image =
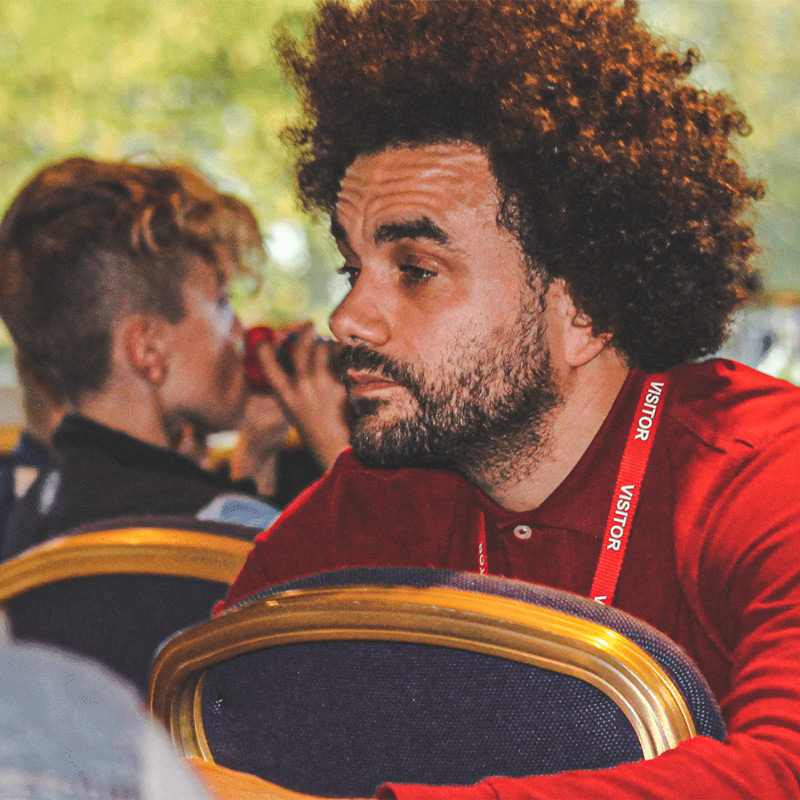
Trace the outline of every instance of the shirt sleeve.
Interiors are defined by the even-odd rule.
[[[761,452],[756,452],[733,469],[715,465],[715,479],[687,476],[701,488],[689,504],[695,509],[685,520],[685,540],[676,542],[681,583],[705,628],[731,661],[731,689],[721,703],[730,734],[724,743],[703,737],[691,739],[654,759],[598,771],[580,771],[524,778],[490,777],[471,787],[444,787],[386,784],[377,796],[402,800],[604,800],[684,800],[689,797],[737,800],[756,798],[800,799],[800,435],[785,435]]]
[[[271,528],[259,534],[243,568],[230,589],[226,600],[215,609],[217,613],[268,587],[308,575],[351,567],[395,566],[440,567],[445,563],[452,569],[467,569],[475,562],[448,553],[452,531],[422,524],[420,520],[451,519],[455,530],[464,533],[458,516],[460,480],[453,474],[430,470],[422,487],[413,470],[368,470],[361,466],[350,451],[344,451],[331,471],[303,493],[281,515]],[[468,556],[475,558],[470,547]]]
[[[325,541],[331,518],[332,488],[335,478],[329,472],[315,485],[307,489],[282,513],[271,527],[256,536],[254,545],[244,565],[231,586],[225,599],[214,608],[215,615],[256,593],[276,584],[298,577],[323,571],[329,567],[326,558],[326,548],[319,544]],[[302,554],[302,570],[298,572],[298,553]]]

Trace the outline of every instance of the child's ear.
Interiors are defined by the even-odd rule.
[[[130,368],[153,385],[162,383],[166,375],[168,350],[167,321],[161,318],[146,314],[135,314],[126,318],[121,325],[120,334],[123,354]]]

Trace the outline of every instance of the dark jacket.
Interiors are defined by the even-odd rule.
[[[188,458],[165,448],[158,447],[78,415],[67,415],[54,436],[55,454],[50,464],[44,469],[10,515],[0,547],[0,556],[3,560],[78,526],[95,521],[134,515],[194,515],[221,493],[255,494],[255,488],[250,481],[233,482],[204,469]]]

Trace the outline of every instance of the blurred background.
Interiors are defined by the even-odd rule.
[[[279,131],[295,114],[294,96],[282,77],[271,48],[276,22],[300,32],[314,0],[0,0],[0,206],[4,210],[20,186],[43,164],[75,153],[104,158],[137,157],[190,162],[223,188],[246,199],[261,220],[268,256],[262,288],[256,295],[234,298],[246,325],[267,319],[274,325],[311,317],[324,330],[328,314],[345,291],[345,280],[334,273],[338,263],[325,227],[302,216],[294,199],[290,162],[279,140]],[[643,15],[651,27],[682,48],[697,47],[703,58],[695,79],[704,88],[732,93],[749,117],[754,133],[739,143],[753,175],[767,180],[769,190],[756,221],[762,249],[759,260],[764,272],[765,293],[740,317],[725,353],[800,383],[800,17],[799,0],[639,0]],[[0,425],[19,414],[8,336],[0,330]]]

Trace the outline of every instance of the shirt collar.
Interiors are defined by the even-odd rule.
[[[217,480],[216,476],[204,469],[187,457],[163,447],[157,446],[78,414],[68,414],[64,418],[54,434],[54,443],[58,451],[88,448],[97,448],[111,455],[119,462],[135,465],[142,468],[150,468],[179,473],[190,474],[212,482]]]
[[[480,489],[473,487],[477,501],[486,515],[499,529],[512,528],[521,524],[575,531],[598,538],[603,535],[613,492],[628,434],[645,377],[641,370],[632,368],[604,422],[580,460],[562,482],[537,509],[520,512],[510,512],[497,505]]]

